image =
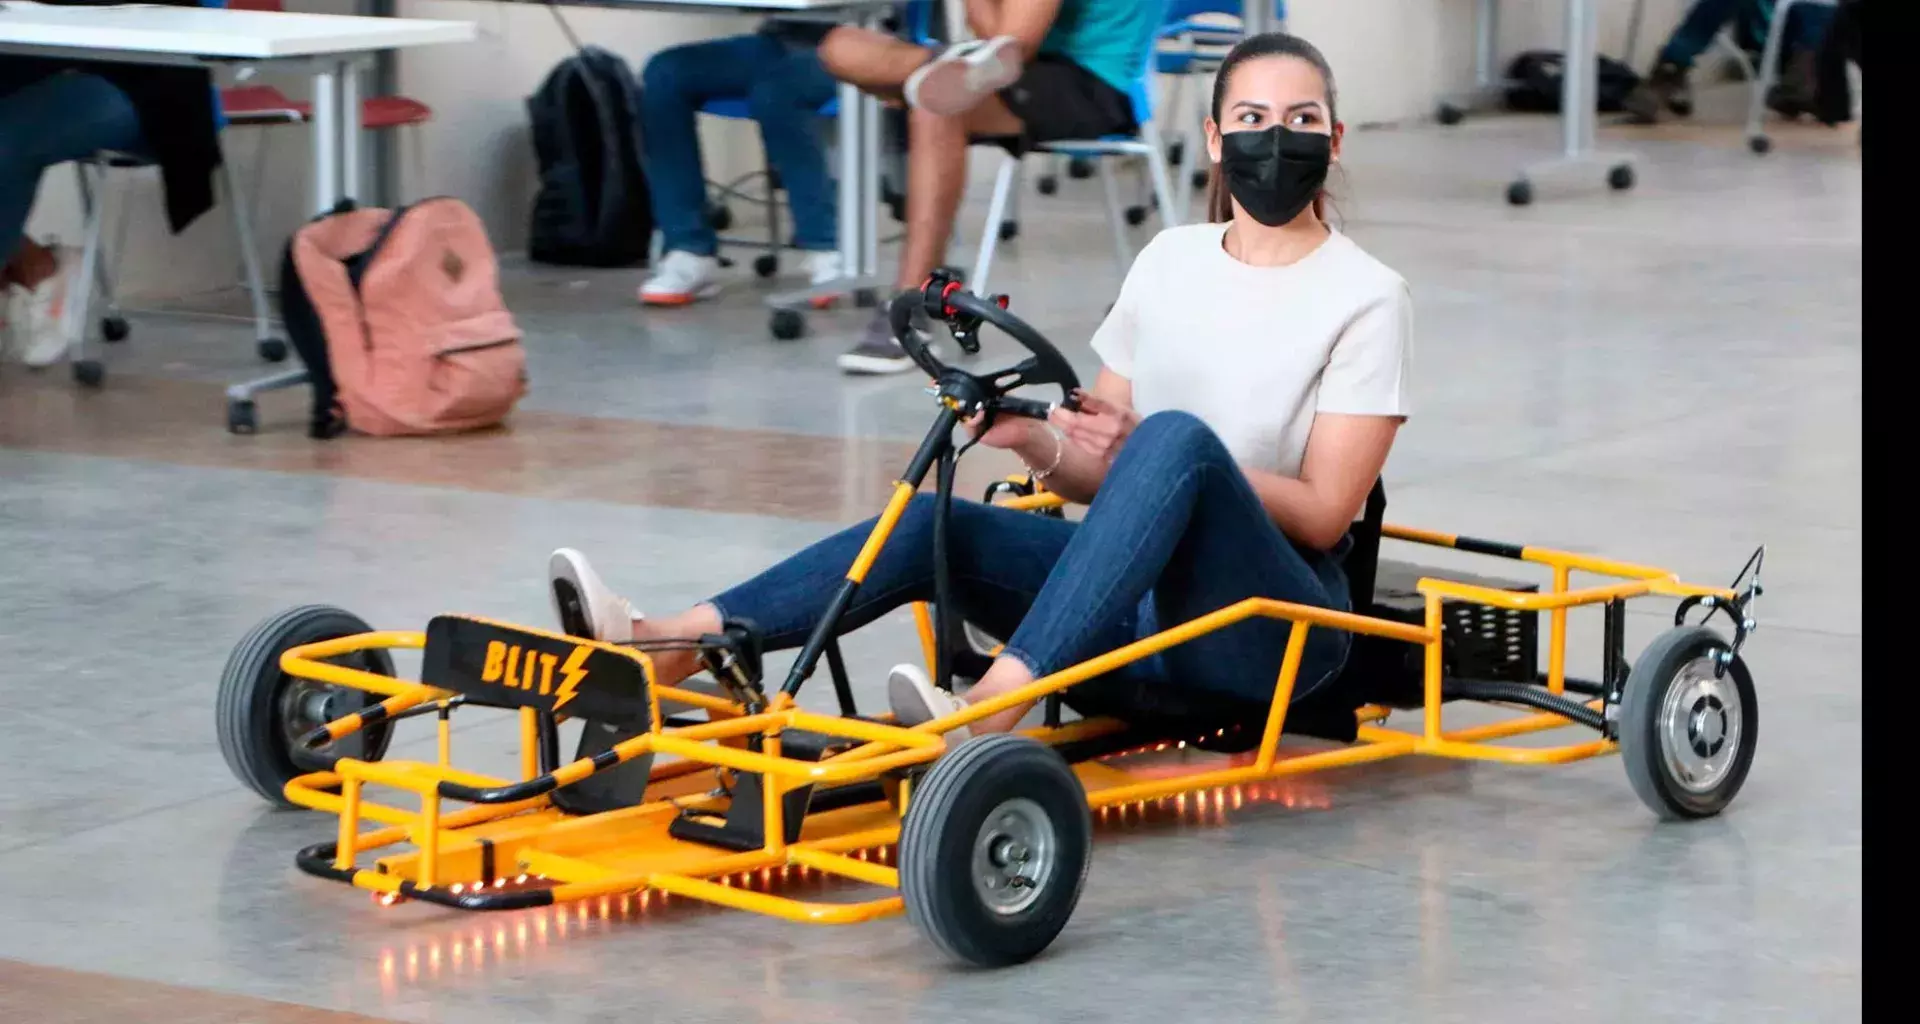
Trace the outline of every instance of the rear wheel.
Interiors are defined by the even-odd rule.
[[[900,885],[909,919],[950,956],[978,966],[995,967],[1025,962],[1044,950],[1065,926],[1077,904],[1089,864],[1091,822],[1080,781],[1059,754],[1030,737],[998,733],[968,740],[936,763],[911,791],[900,838]]]
[[[227,662],[219,687],[216,710],[218,743],[233,775],[271,803],[293,807],[283,794],[286,783],[299,775],[328,769],[340,756],[373,761],[383,757],[391,737],[391,724],[376,725],[315,750],[305,750],[299,739],[313,729],[379,702],[379,696],[349,687],[332,686],[290,676],[280,669],[280,655],[297,646],[373,631],[363,620],[337,608],[316,605],[293,608],[257,624],[239,643]],[[335,663],[390,677],[396,673],[385,650],[368,650],[331,660]]]
[[[1619,711],[1619,742],[1630,783],[1643,802],[1664,820],[1695,819],[1717,815],[1733,800],[1749,772],[1758,739],[1757,699],[1746,663],[1728,652],[1727,641],[1710,629],[1696,626],[1673,629],[1661,635],[1642,653],[1629,672]]]

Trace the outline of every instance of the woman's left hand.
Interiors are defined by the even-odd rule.
[[[1076,445],[1110,464],[1141,419],[1138,413],[1130,407],[1113,404],[1089,392],[1079,391],[1077,395],[1080,408],[1077,412],[1057,407],[1049,417],[1050,422],[1057,427]]]

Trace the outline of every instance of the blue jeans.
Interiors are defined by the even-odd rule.
[[[77,72],[48,72],[40,62],[16,63],[0,57],[0,265],[12,257],[19,245],[44,169],[91,155],[103,149],[134,151],[142,147],[141,124],[132,103],[122,91],[101,77]]]
[[[1729,22],[1738,19],[1737,40],[1756,49],[1763,45],[1773,7],[1771,0],[1696,0],[1661,51],[1660,59],[1687,69],[1710,47],[1715,37]],[[1834,9],[1826,6],[1797,5],[1789,11],[1789,21],[1783,41],[1783,54],[1801,50],[1817,52],[1833,19]]]
[[[787,43],[765,32],[670,48],[655,55],[643,70],[641,113],[643,155],[655,220],[664,235],[665,250],[712,256],[718,249],[717,235],[707,221],[704,174],[695,121],[697,111],[709,100],[744,98],[760,129],[768,161],[786,190],[795,228],[795,244],[802,249],[827,252],[837,246],[837,204],[819,137],[820,108],[836,95],[837,86],[820,63],[816,50]]]
[[[1342,610],[1350,607],[1341,555],[1299,549],[1276,527],[1223,444],[1200,420],[1186,413],[1162,412],[1144,419],[1122,449],[1081,523],[956,500],[949,526],[950,579],[957,610],[966,620],[1006,642],[1005,652],[1041,676],[1255,595]],[[1155,690],[1195,687],[1210,696],[1263,705],[1272,697],[1291,623],[1258,617],[1203,636],[1095,681],[1152,699]],[[870,520],[821,541],[710,602],[723,617],[751,621],[770,650],[799,646],[819,619],[873,525]],[[876,561],[842,623],[842,633],[859,628],[907,602],[933,597],[932,497],[915,498]],[[1293,697],[1301,698],[1333,677],[1345,660],[1351,635],[1329,628],[1310,632]]]

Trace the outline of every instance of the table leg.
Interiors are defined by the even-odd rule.
[[[789,310],[848,295],[864,301],[879,286],[878,265],[879,146],[880,104],[851,85],[840,85],[836,132],[839,154],[838,227],[842,277],[828,283],[771,295],[765,301],[773,310]],[[871,28],[879,22],[871,13],[860,21]],[[777,317],[775,335],[781,336]]]
[[[331,210],[339,198],[339,111],[338,65],[323,64],[313,77],[311,138],[313,161],[311,177],[312,207],[317,214]]]
[[[362,109],[359,80],[359,69],[354,63],[342,61],[337,72],[339,96],[338,132],[341,169],[341,194],[345,198],[357,201],[361,199],[362,156]]]
[[[1606,166],[1605,182],[1612,190],[1623,191],[1636,184],[1631,155],[1602,153],[1595,147],[1598,70],[1595,0],[1566,0],[1566,20],[1561,112],[1562,148],[1559,157],[1526,167],[1508,186],[1507,197],[1512,205],[1527,205],[1533,200],[1533,179],[1565,170],[1588,170]]]

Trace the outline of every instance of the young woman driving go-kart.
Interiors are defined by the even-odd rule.
[[[1164,230],[1140,254],[1091,346],[1104,362],[1093,389],[1041,420],[1002,415],[987,423],[978,443],[1014,452],[1048,489],[1090,506],[1080,523],[964,501],[953,502],[945,542],[952,598],[963,619],[1005,643],[992,665],[962,697],[938,688],[917,666],[902,665],[889,678],[890,703],[901,724],[918,724],[1251,596],[1347,611],[1352,604],[1342,564],[1350,535],[1407,412],[1411,301],[1404,280],[1326,222],[1324,181],[1342,149],[1333,76],[1322,54],[1303,40],[1278,33],[1247,38],[1223,61],[1206,133],[1215,171],[1208,223]],[[719,634],[726,622],[750,622],[766,650],[799,647],[833,607],[836,586],[875,528],[871,520],[828,537],[749,580],[669,619],[644,619],[573,550],[555,551],[549,571],[564,630],[615,644]],[[1163,705],[1187,708],[1213,701],[1264,716],[1291,628],[1287,619],[1260,619],[1195,639],[1069,691],[1066,702],[1080,710],[1140,717]],[[841,632],[859,628],[905,603],[932,599],[936,582],[935,501],[923,494],[908,505],[839,619]],[[1351,637],[1343,629],[1311,631],[1292,697],[1302,699],[1340,671]],[[675,684],[701,668],[696,651],[657,650],[652,659],[659,684]],[[1008,731],[1028,709],[1018,705],[954,733]]]

